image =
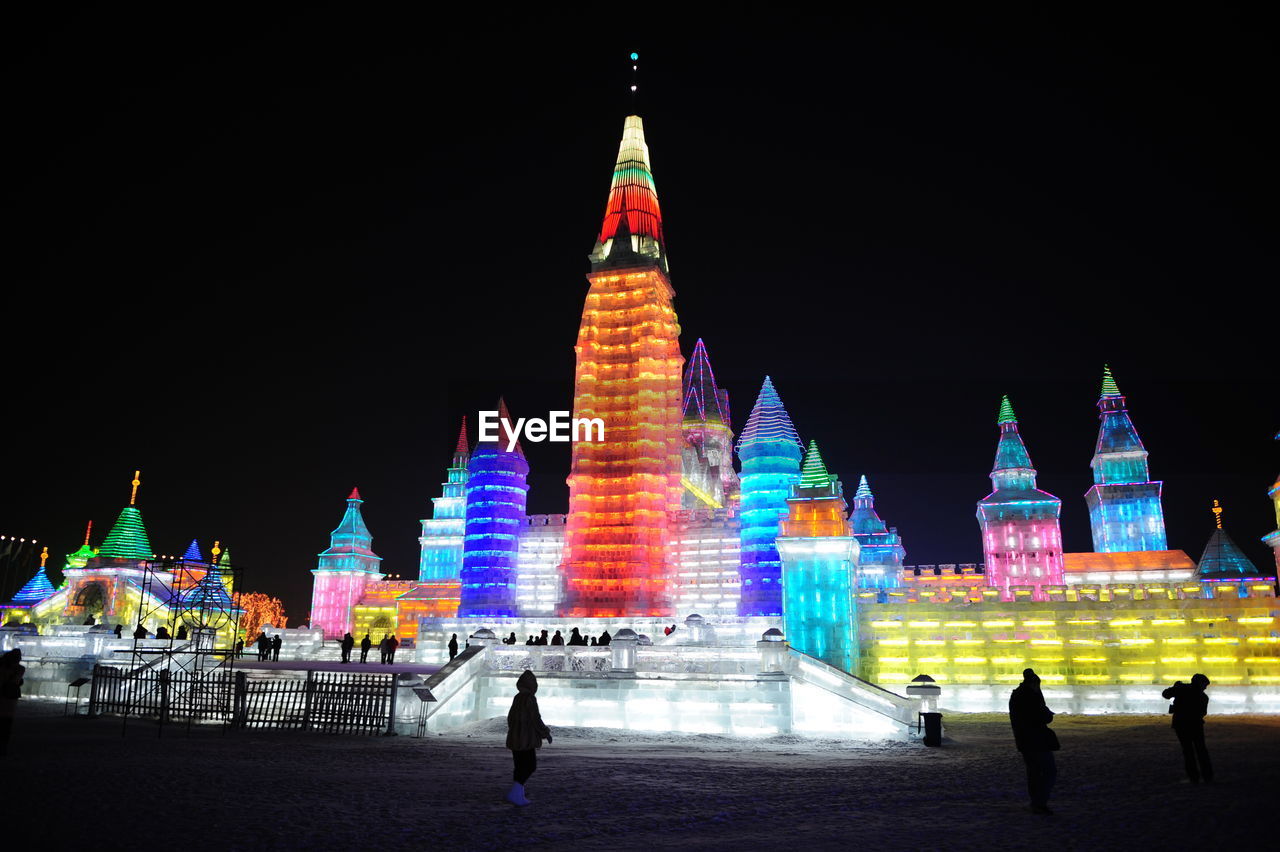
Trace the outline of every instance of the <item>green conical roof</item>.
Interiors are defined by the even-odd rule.
[[[816,440],[811,440],[809,447],[806,454],[801,472],[800,488],[820,488],[830,486],[831,478],[821,457]]]
[[[151,560],[154,555],[139,511],[133,505],[122,509],[120,514],[105,540],[97,555],[103,557],[143,560]]]
[[[998,418],[998,424],[1011,423],[1016,423],[1017,419],[1009,399],[1007,395],[1003,395],[1001,403]]]
[[[1120,392],[1110,369],[1109,365],[1104,365],[1104,372],[1101,389],[1101,397],[1115,397],[1122,396]]]

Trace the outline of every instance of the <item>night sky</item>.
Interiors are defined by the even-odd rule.
[[[471,20],[353,16],[352,7],[291,14],[261,8],[248,17],[104,10],[10,20],[5,37],[7,446],[0,533],[38,538],[61,560],[93,518],[99,545],[142,468],[139,506],[159,554],[220,539],[246,573],[245,587],[283,597],[293,625],[307,616],[313,568],[355,485],[387,572],[416,576],[419,524],[439,492],[461,417],[504,396],[517,417],[571,408],[575,342],[591,245],[600,223],[625,114],[643,115],[664,221],[685,355],[702,336],[740,430],[765,374],[771,375],[805,443],[813,437],[849,490],[867,473],[882,517],[902,532],[910,564],[981,561],[975,502],[988,492],[1000,394],[1010,394],[1042,488],[1060,497],[1067,551],[1091,550],[1086,504],[1103,362],[1110,362],[1164,491],[1169,544],[1198,558],[1212,529],[1211,500],[1222,499],[1228,531],[1260,567],[1271,563],[1260,537],[1275,528],[1266,492],[1280,468],[1276,371],[1276,29],[1271,21],[1219,10],[1102,13],[929,9],[814,19],[763,7],[721,21],[669,17],[618,4],[518,17],[488,5]],[[530,512],[565,512],[568,444],[525,444],[532,467]],[[628,52],[640,52],[640,99],[631,106]]]

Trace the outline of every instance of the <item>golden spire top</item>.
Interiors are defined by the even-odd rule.
[[[218,562],[219,557],[222,552],[220,545],[220,541],[215,540],[211,552],[211,561],[215,566]]]
[[[1217,529],[1223,529],[1222,518],[1223,509],[1221,506],[1218,499],[1214,499],[1213,506],[1211,510],[1214,515]]]
[[[48,546],[44,546],[42,553],[40,557],[42,571],[45,567],[45,564],[48,557]]]
[[[134,478],[132,481],[132,490],[130,502],[130,506],[135,506],[137,490],[141,483],[140,478],[140,471],[136,470]]]
[[[89,545],[93,521],[89,520],[87,525],[84,543],[85,547]]]

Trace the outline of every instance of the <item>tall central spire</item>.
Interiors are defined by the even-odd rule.
[[[662,238],[661,219],[640,118],[631,115],[626,121],[603,224],[591,256],[592,268],[576,349],[574,418],[600,418],[604,424],[604,440],[574,442],[569,480],[570,495],[564,562],[565,594],[560,613],[565,617],[664,616],[670,615],[669,513],[681,506],[682,354]]]
[[[601,229],[590,257],[594,269],[626,267],[653,263],[668,272],[661,212],[649,160],[648,146],[645,141],[642,118],[633,115],[627,117]]]

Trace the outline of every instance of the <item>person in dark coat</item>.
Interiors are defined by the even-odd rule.
[[[272,661],[278,661],[280,652],[282,645],[282,638],[281,634],[277,634],[272,637],[270,645],[271,649],[271,657]]]
[[[118,638],[122,637],[123,624],[118,622],[113,631],[114,635]]]
[[[591,635],[589,642],[589,646],[598,646],[597,637]]]
[[[143,624],[139,622],[133,634],[133,638],[138,639],[144,639],[148,637],[148,632]]]
[[[354,638],[350,632],[346,632],[340,644],[341,652],[341,663],[350,663],[350,655],[355,643]],[[261,648],[261,638],[259,641]]]
[[[540,633],[540,634],[535,641],[535,645],[548,645],[548,631],[544,628]]]
[[[1055,733],[1048,727],[1055,715],[1047,706],[1040,685],[1040,678],[1030,667],[1023,671],[1023,682],[1012,691],[1009,701],[1009,715],[1017,749],[1022,755],[1027,770],[1027,781],[1032,813],[1052,814],[1047,803],[1056,779],[1056,765],[1053,753],[1060,747]]]
[[[243,638],[239,638],[235,643],[234,648],[234,658],[243,658],[244,641]]]
[[[387,638],[387,658],[386,662],[390,664],[394,663],[395,654],[399,644],[397,639],[393,634]]]
[[[156,633],[155,638],[160,639],[170,639],[172,638],[168,632],[166,627],[162,625],[158,627]]]
[[[505,641],[504,639],[505,644],[512,645],[512,646],[516,645],[518,641],[516,635],[513,630]]]
[[[361,652],[360,663],[366,663],[369,652],[372,646],[370,635],[366,632],[366,636],[360,642]]]
[[[187,629],[185,624],[178,626],[177,634],[175,638],[178,640],[186,640],[188,637]]]
[[[587,645],[586,640],[582,637],[578,627],[574,627],[566,644],[573,646]]]
[[[387,661],[388,645],[389,636],[385,635],[379,644],[380,656],[380,663],[385,665]]]
[[[508,714],[508,732],[505,746],[513,752],[513,784],[505,799],[516,805],[529,805],[530,801],[525,794],[525,784],[536,769],[536,754],[543,742],[552,743],[551,731],[543,722],[536,698],[537,680],[532,671],[526,669],[516,682],[518,690]]]
[[[269,658],[270,641],[264,631],[260,631],[260,633],[256,640],[259,661],[267,661]],[[343,642],[344,648],[346,643],[345,637]],[[351,635],[347,634],[348,638]],[[346,652],[349,653],[349,648]],[[348,660],[344,659],[344,662]]]
[[[1169,711],[1172,715],[1172,726],[1182,748],[1186,772],[1192,784],[1212,783],[1213,772],[1205,741],[1204,728],[1204,719],[1207,713],[1208,697],[1205,691],[1210,682],[1206,675],[1197,672],[1191,679],[1190,685],[1179,681],[1162,692],[1163,698],[1174,699]]]
[[[0,756],[5,756],[11,735],[18,701],[21,695],[21,687],[24,681],[25,667],[21,665],[21,650],[16,648],[0,654]]]
[[[606,646],[610,644],[611,639],[611,635],[607,630],[604,630],[599,638],[598,645],[602,646]]]
[[[535,641],[533,635],[529,635],[526,642],[526,646],[531,646],[535,644]]]
[[[556,646],[563,646],[565,643],[560,631],[557,629],[554,634],[550,642],[551,645]]]
[[[448,643],[449,659],[452,661],[457,656],[458,650],[457,635],[454,633]]]

